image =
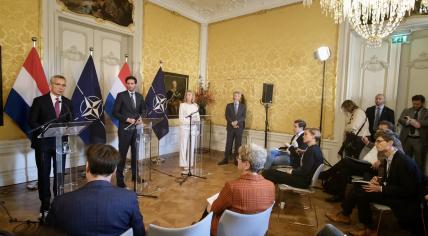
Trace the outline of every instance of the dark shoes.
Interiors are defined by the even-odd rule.
[[[351,220],[349,216],[345,216],[342,212],[337,212],[339,213],[327,213],[325,214],[328,219],[334,222],[338,223],[349,224],[347,225],[351,224]]]
[[[224,165],[228,164],[228,160],[226,158],[221,161],[216,164],[218,165]]]
[[[343,199],[339,196],[335,195],[332,196],[325,199],[326,202],[335,203],[343,201],[341,200]]]

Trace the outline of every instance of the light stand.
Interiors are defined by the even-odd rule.
[[[323,122],[323,116],[324,96],[324,91],[326,72],[326,61],[330,58],[331,54],[330,50],[327,46],[322,46],[315,51],[314,54],[315,59],[320,60],[323,64],[323,73],[322,84],[321,103],[320,120],[319,129],[321,134],[322,134]],[[324,159],[325,164],[331,166],[331,165],[328,161]],[[320,148],[322,143],[322,138],[320,138],[319,144]]]
[[[188,148],[186,153],[188,158],[188,173],[186,174],[182,174],[182,178],[180,182],[178,183],[181,185],[185,182],[186,182],[189,177],[195,177],[203,179],[206,179],[206,177],[193,174],[191,171],[191,162],[192,148],[191,150],[192,144],[192,117],[195,113],[199,112],[199,110],[194,113],[193,113],[188,116],[190,120],[189,125],[189,141]]]
[[[264,148],[267,149],[267,139],[269,128],[268,129],[269,125],[268,114],[268,110],[270,106],[270,103],[262,103],[265,109],[265,121],[264,138]]]

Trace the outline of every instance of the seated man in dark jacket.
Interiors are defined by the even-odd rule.
[[[47,217],[47,224],[50,226],[67,235],[76,235],[85,236],[96,235],[100,236],[115,235],[119,235],[132,228],[135,235],[145,235],[143,220],[139,208],[137,198],[135,193],[125,189],[114,187],[111,183],[111,179],[112,175],[115,171],[120,160],[120,156],[117,150],[110,145],[96,144],[89,147],[86,152],[87,159],[86,168],[86,176],[88,183],[76,191],[70,192],[55,198]]]
[[[302,163],[300,167],[292,169],[291,168],[286,172],[279,170],[274,169],[264,170],[262,175],[267,179],[271,181],[276,184],[286,184],[294,187],[301,188],[307,188],[311,183],[312,177],[316,170],[323,162],[323,156],[320,148],[317,143],[320,138],[320,131],[315,128],[307,128],[304,132],[304,141],[308,146],[308,147],[303,156],[301,161]]]
[[[419,169],[414,161],[401,151],[397,150],[393,145],[396,135],[390,130],[379,130],[376,134],[376,139],[375,144],[378,151],[383,152],[386,157],[383,164],[383,174],[373,177],[369,183],[360,186],[355,185],[352,191],[346,195],[345,199],[342,203],[342,210],[337,213],[327,213],[326,215],[331,221],[350,224],[350,216],[354,207],[358,206],[358,212],[359,220],[365,227],[355,232],[351,232],[352,235],[375,235],[376,233],[372,218],[370,203],[378,203],[389,206],[392,210],[402,228],[417,235],[422,234],[421,213],[420,205],[422,197],[422,176]]]

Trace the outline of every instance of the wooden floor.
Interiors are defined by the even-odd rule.
[[[154,165],[151,174],[152,182],[144,189],[149,191],[158,190],[153,194],[159,198],[139,197],[140,209],[143,215],[145,224],[155,224],[166,227],[180,227],[187,226],[199,219],[206,206],[206,198],[220,191],[226,181],[238,178],[239,172],[233,164],[222,166],[215,165],[221,159],[223,154],[219,152],[212,151],[203,155],[202,172],[208,179],[203,179],[192,177],[181,185],[176,177],[180,177],[180,171],[178,167],[178,154],[166,155],[166,161],[159,165]],[[286,207],[282,210],[276,205],[271,216],[268,235],[314,235],[325,223],[329,223],[325,216],[325,212],[339,209],[339,204],[331,204],[324,201],[327,196],[320,188],[312,197],[313,208],[307,211],[301,208],[308,203],[306,198],[297,194],[285,193]],[[0,188],[0,201],[4,201],[4,205],[9,211],[12,217],[21,220],[37,220],[40,203],[38,199],[37,191],[30,191],[26,189],[26,184],[20,184]],[[25,224],[9,223],[9,218],[5,210],[0,209],[0,229],[12,232],[19,232],[26,231],[31,233],[35,226],[29,226]],[[395,219],[391,214],[385,214],[382,221],[381,230],[381,235],[404,235],[398,229]],[[348,231],[357,225],[357,217],[354,211],[352,226],[336,225],[344,231]],[[298,221],[303,223],[316,225],[313,227],[306,227],[289,223],[293,221]],[[80,183],[84,185],[84,178],[80,176]],[[131,187],[129,176],[126,184]],[[145,178],[149,178],[147,170]],[[316,226],[318,221],[318,229]]]

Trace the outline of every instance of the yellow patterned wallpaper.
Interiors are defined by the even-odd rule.
[[[144,95],[150,86],[159,67],[159,60],[163,60],[163,70],[170,72],[189,75],[189,89],[196,89],[199,73],[199,50],[200,24],[151,3],[144,3],[143,38],[143,57]]]
[[[32,46],[31,37],[36,36],[40,39],[41,32],[40,27],[40,10],[41,6],[39,0],[1,0],[0,9],[0,44],[2,48],[3,89],[3,104],[5,104],[6,99],[20,69],[28,53]],[[21,131],[9,117],[8,115],[4,114],[4,126],[0,127],[0,140],[5,140],[25,138],[25,134]],[[37,48],[40,54],[40,47]]]
[[[336,60],[338,29],[330,17],[322,15],[319,4],[315,4],[310,8],[305,8],[300,4],[295,4],[210,25],[208,35],[208,80],[215,96],[215,103],[209,106],[209,112],[215,115],[213,119],[215,124],[225,125],[224,113],[225,105],[232,101],[232,91],[241,89],[247,100],[247,128],[259,130],[264,130],[264,123],[265,117],[264,108],[260,103],[262,92],[263,83],[274,83],[274,96],[273,105],[269,112],[270,131],[292,133],[292,124],[295,119],[301,118],[307,121],[309,127],[319,127],[320,107],[321,100],[322,64],[314,60],[313,54],[314,50],[322,45],[329,46],[332,50],[333,58],[327,62],[327,74],[325,86],[325,98],[323,130],[324,137],[331,138],[333,133],[336,72]]]

